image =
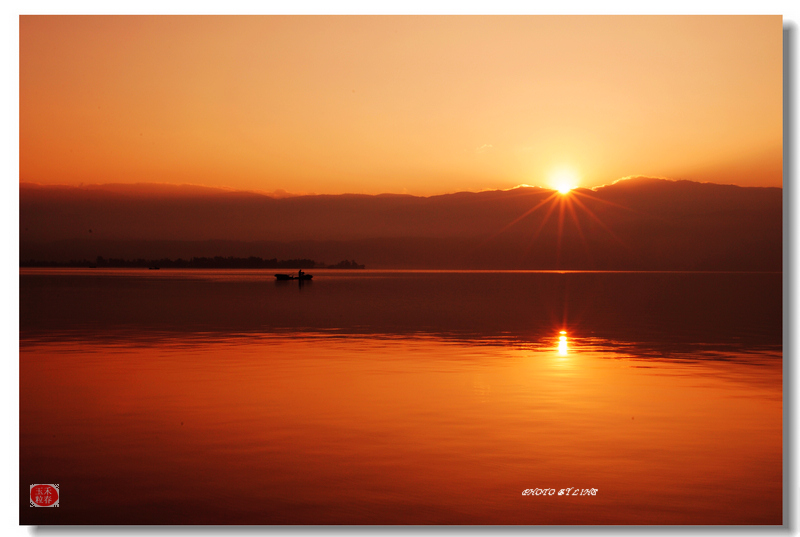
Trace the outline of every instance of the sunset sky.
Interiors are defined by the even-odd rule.
[[[45,184],[138,183],[185,183],[269,192],[283,190],[295,193],[405,193],[423,195],[528,185],[592,187],[634,174],[756,186],[782,186],[782,20],[780,16],[730,17],[372,16],[175,16],[20,16],[20,180]]]

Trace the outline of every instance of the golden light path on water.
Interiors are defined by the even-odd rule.
[[[542,346],[450,341],[436,337],[327,337],[313,334],[251,338],[233,337],[197,343],[181,337],[171,341],[109,347],[85,342],[25,344],[20,353],[21,479],[36,483],[37,475],[54,475],[68,485],[74,505],[86,506],[98,523],[112,519],[103,514],[122,508],[117,523],[230,523],[233,512],[238,523],[325,523],[566,524],[584,523],[705,524],[780,524],[781,464],[781,410],[780,358],[733,353],[721,359],[653,360],[616,350],[614,343],[569,336],[564,329]],[[530,498],[520,492],[537,487],[598,489],[597,496]],[[125,506],[101,493],[109,475],[115,479]],[[62,508],[64,518],[74,511]]]
[[[558,354],[561,356],[567,356],[567,340],[566,331],[560,331],[559,334],[560,334],[559,338],[558,347]]]

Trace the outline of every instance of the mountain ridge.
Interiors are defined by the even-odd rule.
[[[20,189],[20,251],[22,259],[59,254],[62,260],[72,243],[76,255],[94,246],[119,250],[113,244],[177,243],[200,245],[207,241],[224,241],[230,253],[204,251],[195,255],[255,255],[265,257],[357,258],[368,266],[435,267],[439,268],[646,269],[781,270],[782,243],[782,189],[775,187],[747,187],[654,178],[633,177],[594,189],[576,189],[565,195],[538,187],[447,194],[427,197],[404,195],[320,195],[277,198],[261,195],[126,197],[95,190]],[[258,244],[282,245],[286,253],[266,252]],[[404,255],[390,255],[380,243],[394,244]],[[297,252],[300,243],[315,251]],[[116,252],[116,257],[132,257],[134,253]],[[233,244],[250,244],[253,248],[232,248]],[[111,255],[100,251],[87,258]]]

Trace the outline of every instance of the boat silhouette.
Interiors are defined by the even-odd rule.
[[[289,280],[301,280],[305,281],[313,279],[313,275],[306,274],[302,274],[298,276],[287,274],[275,274],[275,278],[282,281]]]

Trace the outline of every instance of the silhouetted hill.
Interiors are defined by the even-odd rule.
[[[168,195],[158,196],[118,184],[112,189],[20,186],[20,259],[61,260],[104,257],[143,258],[210,256],[257,256],[268,258],[357,259],[371,268],[488,268],[646,270],[782,270],[782,190],[633,177],[594,190],[578,189],[563,197],[548,189],[523,187],[506,191],[468,192],[428,197],[400,195],[330,195],[277,198],[251,193],[172,188]]]

